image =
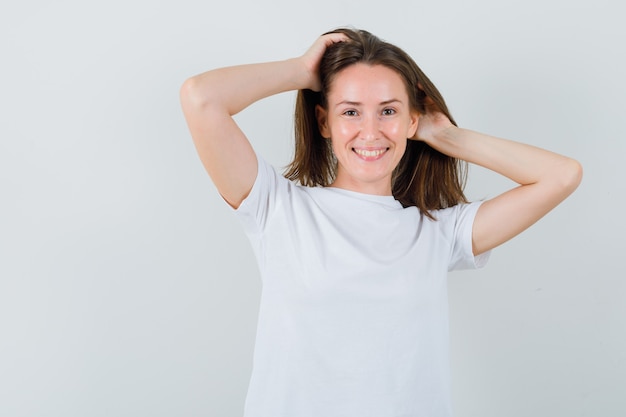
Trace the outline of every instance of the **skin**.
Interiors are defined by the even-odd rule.
[[[500,245],[528,228],[555,207],[576,189],[582,178],[582,169],[578,161],[535,147],[457,127],[444,115],[431,106],[427,112],[417,116],[400,105],[400,114],[389,119],[383,102],[394,98],[404,103],[405,96],[397,90],[395,76],[379,66],[370,67],[358,64],[341,72],[331,87],[329,109],[317,109],[321,133],[333,140],[333,148],[340,162],[338,176],[333,186],[376,194],[390,195],[391,186],[389,169],[397,163],[406,144],[401,137],[424,141],[442,153],[482,166],[515,181],[519,186],[483,203],[477,212],[473,227],[473,253],[477,255]],[[250,191],[256,178],[257,160],[249,141],[231,117],[259,99],[283,92],[300,89],[320,90],[318,64],[327,46],[335,42],[348,41],[343,34],[331,34],[319,37],[303,56],[282,61],[238,66],[209,71],[188,79],[181,88],[181,104],[200,159],[223,198],[233,207],[238,207]],[[356,157],[352,149],[361,147],[390,148],[382,158],[369,161]],[[355,113],[336,112],[336,105],[343,100],[359,102]],[[368,80],[376,83],[376,93],[369,92]],[[375,73],[383,80],[371,80]]]
[[[369,194],[384,195],[392,195],[391,181],[392,173],[405,152],[407,139],[415,135],[418,123],[418,113],[410,109],[408,95],[401,77],[394,71],[381,65],[371,66],[363,64],[357,64],[347,68],[336,75],[327,96],[328,110],[318,106],[317,114],[320,131],[323,136],[332,139],[333,150],[338,162],[337,177],[331,186]]]

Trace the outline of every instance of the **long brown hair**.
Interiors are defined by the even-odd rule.
[[[354,64],[382,65],[396,71],[404,81],[408,94],[410,107],[421,114],[428,112],[426,98],[430,99],[428,104],[442,112],[456,125],[441,94],[408,54],[396,46],[386,42],[366,31],[341,28],[328,33],[344,33],[350,40],[334,44],[328,47],[320,63],[319,73],[322,87],[320,93],[309,90],[298,90],[295,113],[295,152],[293,161],[287,167],[285,176],[306,186],[329,186],[336,178],[337,164],[332,152],[331,141],[321,137],[315,111],[317,105],[327,108],[326,96],[335,77],[340,71]],[[404,207],[415,206],[426,216],[433,218],[429,211],[453,206],[467,201],[463,192],[467,171],[467,163],[440,153],[422,141],[407,139],[406,151],[392,175],[392,194]]]

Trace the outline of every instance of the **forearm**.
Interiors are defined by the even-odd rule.
[[[564,187],[572,187],[572,191],[580,180],[580,165],[575,161],[569,158],[546,150],[529,145],[495,137],[469,130],[452,126],[441,131],[430,144],[438,150],[447,155],[481,166],[505,176],[521,185],[535,184],[541,181],[557,181]]]
[[[486,201],[481,206],[474,221],[472,236],[473,253],[477,255],[498,246],[525,230],[559,204],[577,188],[582,176],[582,168],[578,162],[570,158],[533,146],[495,137],[452,126],[439,131],[427,143],[444,154],[481,166],[505,176],[521,185]]]
[[[281,61],[244,65],[222,68],[208,71],[188,79],[183,87],[184,94],[197,106],[214,106],[224,110],[230,115],[234,115],[253,103],[263,98],[286,91],[307,88],[308,74],[298,58]]]

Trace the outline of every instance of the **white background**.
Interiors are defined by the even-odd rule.
[[[626,288],[624,267],[624,174],[626,93],[623,14],[617,1],[345,1],[178,1],[169,3],[135,0],[95,2],[69,1],[2,3],[0,13],[0,416],[82,417],[87,416],[241,416],[249,374],[260,286],[257,270],[246,238],[205,174],[196,155],[179,107],[178,90],[185,78],[213,67],[286,58],[301,54],[321,32],[346,24],[365,29],[407,50],[440,89],[461,126],[549,148],[582,161],[586,173],[582,184],[573,196],[522,236],[496,250],[487,269],[450,275],[453,392],[456,417],[626,416]],[[293,94],[284,94],[258,103],[236,117],[260,153],[280,168],[291,156]],[[473,167],[467,193],[473,199],[492,197],[513,184]]]

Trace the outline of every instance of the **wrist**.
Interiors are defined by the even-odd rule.
[[[461,132],[460,128],[452,124],[443,127],[436,131],[434,133],[433,137],[435,141],[453,141],[457,140]]]
[[[314,75],[303,58],[301,57],[294,58],[291,58],[284,61],[287,66],[287,70],[283,75],[288,75],[292,83],[292,90],[315,89],[316,86],[314,81],[316,81]]]
[[[450,141],[454,141],[455,137],[458,136],[459,131],[458,127],[450,123],[442,126],[433,126],[429,129],[424,132],[419,138],[433,147],[436,147],[437,143],[444,143]]]
[[[466,147],[467,143],[465,134],[466,130],[453,125],[451,125],[435,130],[429,138],[425,139],[426,143],[433,148],[446,155],[457,158],[465,159],[465,154],[467,151]]]

